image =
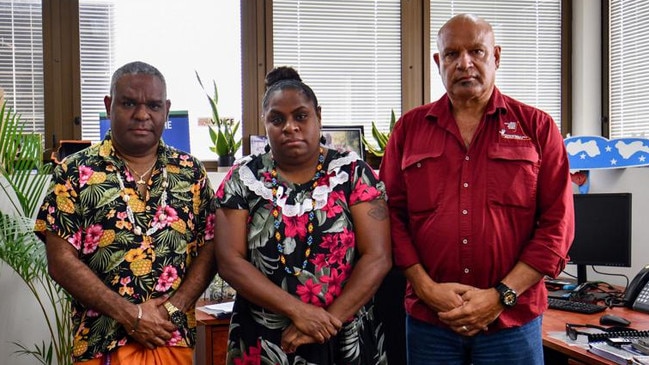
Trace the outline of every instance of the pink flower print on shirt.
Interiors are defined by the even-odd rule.
[[[321,209],[327,213],[327,218],[332,218],[339,214],[343,212],[343,207],[336,202],[340,200],[345,201],[345,194],[341,191],[333,191],[329,193],[327,204]]]
[[[168,226],[179,219],[176,210],[169,206],[164,207],[158,207],[155,215],[153,219],[153,224],[162,227]]]
[[[66,240],[76,249],[79,250],[81,247],[82,235],[82,231],[80,230],[76,232]]]
[[[215,196],[220,199],[223,198],[225,189],[225,183],[221,183],[218,188],[216,192],[215,191]],[[229,181],[234,169],[231,168],[226,174],[226,175],[223,180],[223,182]]]
[[[86,229],[83,247],[82,253],[86,254],[90,254],[96,251],[99,242],[103,233],[103,228],[98,224],[94,224],[96,225],[92,225]]]
[[[322,284],[314,283],[312,278],[310,278],[302,285],[298,285],[296,291],[302,301],[306,303],[310,303],[318,306],[322,306],[322,303],[319,298],[319,295],[322,289]]]
[[[215,218],[215,214],[213,213],[209,213],[206,219],[205,238],[205,240],[208,241],[214,238]]]
[[[175,267],[171,266],[165,266],[162,273],[158,279],[158,281],[155,287],[155,290],[161,292],[165,292],[171,287],[174,282],[178,277],[177,271]]]
[[[331,269],[330,276],[324,275],[319,278],[320,282],[327,284],[327,293],[331,293],[334,297],[338,297],[342,291],[342,285],[346,278],[342,273],[335,269]]]
[[[85,185],[92,175],[94,171],[89,167],[84,165],[80,165],[79,168],[79,186],[82,187]]]
[[[319,246],[323,249],[329,250],[330,251],[334,249],[338,246],[338,238],[336,234],[323,234],[322,237],[322,241]]]
[[[285,225],[285,236],[288,237],[296,237],[296,236],[300,239],[305,239],[307,232],[308,214],[304,214],[299,216],[293,217],[289,217],[283,216],[283,220]]]
[[[181,335],[179,330],[177,329],[172,333],[172,337],[166,342],[165,346],[175,346],[181,342],[183,338]]]
[[[310,261],[315,267],[316,272],[320,271],[324,268],[328,266],[327,259],[325,254],[319,253],[314,256]]]
[[[243,358],[234,358],[234,365],[261,365],[261,341],[257,339],[257,346],[253,347],[252,346],[248,348],[248,353],[243,352]]]
[[[366,184],[361,180],[359,179],[354,189],[350,195],[350,206],[359,202],[365,202],[370,201],[376,199],[381,196],[381,192],[374,187]]]
[[[93,309],[88,309],[86,312],[86,316],[89,317],[99,317],[100,315],[101,314],[97,311]]]
[[[346,249],[342,247],[339,247],[333,250],[332,250],[327,260],[328,264],[334,267],[338,267],[344,263],[346,255],[347,249]]]
[[[339,237],[342,248],[346,249],[353,248],[355,245],[355,235],[353,231],[349,231],[346,227],[345,229],[344,227],[343,232],[339,233]]]

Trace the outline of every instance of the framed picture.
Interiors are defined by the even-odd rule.
[[[265,152],[265,147],[268,143],[268,139],[267,136],[263,135],[250,135],[250,153],[251,155],[260,154],[264,154]]]
[[[362,137],[364,132],[362,125],[355,125],[345,126],[322,125],[322,134],[326,141],[324,145],[329,148],[339,150],[346,150],[355,152],[361,159],[364,159],[364,149],[362,141]]]

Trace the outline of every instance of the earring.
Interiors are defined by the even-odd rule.
[[[270,148],[271,149],[269,144],[266,144],[264,148],[264,149],[266,153],[270,152]]]
[[[327,141],[325,137],[322,134],[320,138],[320,143],[324,145],[325,145]]]

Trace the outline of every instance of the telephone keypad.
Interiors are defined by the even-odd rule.
[[[633,309],[646,312],[649,312],[649,284],[645,285],[634,302],[633,307]]]

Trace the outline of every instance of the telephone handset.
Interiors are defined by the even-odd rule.
[[[635,310],[641,311],[649,313],[649,265],[646,265],[636,276],[632,281],[626,290],[624,298],[625,306],[633,308]]]

